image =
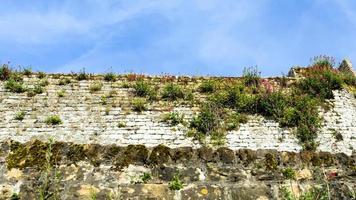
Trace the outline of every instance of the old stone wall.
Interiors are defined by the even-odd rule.
[[[182,125],[172,126],[162,121],[162,114],[175,111],[184,115],[185,120],[189,122],[193,115],[197,112],[199,108],[172,102],[158,101],[150,104],[148,110],[141,113],[132,111],[130,103],[134,96],[131,88],[123,88],[122,86],[127,80],[123,78],[113,82],[104,82],[99,76],[89,80],[78,81],[67,75],[72,79],[72,83],[65,85],[58,85],[60,78],[48,77],[49,84],[46,88],[46,92],[29,98],[25,93],[20,94],[8,92],[1,86],[0,91],[0,99],[1,103],[0,110],[0,141],[10,139],[24,142],[34,139],[40,139],[45,141],[51,138],[57,141],[71,142],[81,144],[95,143],[100,144],[115,144],[121,146],[141,144],[152,146],[163,144],[173,148],[187,146],[196,148],[200,146],[198,142],[186,136],[188,129]],[[319,136],[320,145],[319,150],[330,152],[342,152],[351,155],[356,146],[355,134],[356,130],[356,101],[352,94],[345,91],[334,91],[335,97],[331,102],[333,106],[329,111],[321,113],[325,122]],[[235,150],[243,148],[254,149],[275,149],[281,151],[288,151],[299,152],[301,148],[294,136],[291,129],[283,129],[275,122],[259,116],[250,116],[248,122],[244,124],[236,131],[232,131],[227,134],[226,146]],[[52,114],[58,115],[64,123],[56,126],[47,125],[44,120]],[[104,84],[101,90],[93,93],[89,90],[90,85],[99,81]],[[25,80],[30,87],[40,80],[34,76]],[[22,111],[26,113],[22,121],[14,119],[17,112]],[[188,85],[198,86],[201,80],[188,79]],[[336,141],[335,134],[341,134],[342,140]],[[64,97],[58,97],[59,90],[65,92]],[[103,96],[107,95],[112,95],[103,102]],[[196,91],[195,95],[198,99],[200,94]],[[120,127],[119,123],[125,125]]]
[[[30,88],[47,79],[43,93],[31,96],[26,93],[18,93],[10,92],[4,88],[4,81],[0,83],[0,199],[77,199],[174,199],[178,200],[193,199],[284,199],[287,194],[283,188],[288,188],[295,197],[303,196],[309,191],[335,199],[356,199],[356,153],[356,101],[354,95],[345,90],[334,92],[334,99],[330,100],[330,110],[320,109],[320,114],[324,119],[318,137],[319,146],[316,152],[303,151],[294,135],[293,128],[281,128],[277,122],[258,115],[252,115],[236,130],[227,132],[225,144],[218,146],[210,144],[203,145],[198,141],[188,136],[189,126],[180,124],[174,126],[162,120],[164,114],[174,111],[182,115],[187,124],[199,111],[199,101],[206,97],[196,90],[200,83],[207,78],[171,77],[146,77],[158,90],[169,80],[192,90],[196,101],[192,103],[181,101],[156,100],[149,103],[146,111],[138,112],[134,111],[131,104],[134,97],[133,88],[126,86],[133,83],[125,76],[119,76],[115,82],[104,81],[102,76],[93,76],[88,80],[78,81],[70,75],[48,75],[40,79],[35,73],[29,77],[24,76],[24,84]],[[46,124],[46,119],[52,115],[60,116],[62,123],[57,125]],[[98,82],[103,84],[99,90],[91,91],[90,87]],[[19,112],[24,112],[23,119],[15,119]],[[66,77],[71,81],[67,84],[60,84]],[[328,192],[319,194],[320,190]],[[178,185],[179,191],[173,188]]]

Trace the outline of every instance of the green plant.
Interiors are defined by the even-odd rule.
[[[288,179],[292,180],[296,178],[296,174],[295,170],[289,167],[284,169],[283,169],[282,173],[285,178]]]
[[[126,123],[121,121],[119,122],[118,123],[118,127],[121,128],[126,127]]]
[[[342,89],[343,80],[339,73],[333,70],[317,69],[319,68],[311,70],[308,74],[307,77],[303,79],[299,82],[297,86],[301,91],[302,92],[313,96],[322,100],[326,99],[330,99],[334,97],[333,96],[332,90],[337,90]]]
[[[10,200],[20,200],[20,198],[18,194],[17,193],[13,193],[11,197],[10,196]]]
[[[28,89],[27,91],[27,95],[28,97],[32,97],[36,95],[36,93],[32,90],[34,89]]]
[[[37,77],[40,79],[42,79],[46,77],[46,74],[43,72],[38,72]]]
[[[8,64],[3,64],[0,68],[0,79],[1,81],[5,81],[5,80],[9,79],[12,73],[12,69],[10,68]]]
[[[16,81],[13,79],[8,79],[5,83],[5,89],[9,90],[10,92],[21,93],[25,92],[28,89],[22,84],[24,83]]]
[[[151,174],[150,173],[144,172],[142,176],[141,174],[141,179],[143,183],[147,183],[148,181],[152,179]]]
[[[90,200],[97,200],[97,195],[98,197],[97,191],[93,188],[91,186],[90,191]]]
[[[124,88],[130,88],[131,86],[131,84],[125,81],[125,82],[122,83],[121,87]]]
[[[344,140],[343,139],[343,138],[342,134],[334,129],[333,129],[331,133],[337,142]]]
[[[51,115],[46,118],[45,123],[49,125],[57,125],[62,124],[62,121],[58,115]]]
[[[311,58],[311,61],[313,66],[317,66],[325,68],[333,68],[335,64],[335,60],[332,56],[320,55],[318,56],[314,56],[316,57]]]
[[[240,123],[247,123],[248,119],[248,116],[246,114],[242,113],[233,113],[229,115],[228,115],[225,121],[226,126],[226,130],[235,130],[239,128]]]
[[[36,94],[41,94],[45,92],[44,88],[40,85],[35,85],[33,89],[33,92]]]
[[[15,120],[17,120],[22,121],[24,118],[26,113],[24,111],[20,111],[18,112],[17,112],[15,116]]]
[[[56,165],[57,164],[57,160],[56,160],[54,155],[53,154],[53,144],[54,142],[51,138],[48,143],[47,147],[45,147],[45,163],[43,163],[44,167],[41,171],[41,175],[39,179],[40,184],[38,188],[38,199],[43,200],[50,199],[60,199],[59,194],[59,184],[61,180],[61,174]]]
[[[221,109],[212,103],[207,103],[202,106],[200,113],[195,117],[193,119],[191,122],[190,127],[196,129],[197,131],[206,135],[208,135],[220,128],[222,118],[222,114],[223,114]]]
[[[151,87],[147,82],[141,81],[137,81],[134,86],[134,92],[136,96],[143,97],[150,95],[151,91],[152,93],[152,89]]]
[[[183,182],[180,180],[179,175],[176,174],[169,183],[169,189],[172,190],[181,190],[183,187]]]
[[[85,80],[89,79],[89,76],[86,72],[84,67],[82,70],[81,69],[78,75],[77,73],[76,79],[79,81]]]
[[[328,192],[328,191],[325,185],[321,185],[323,186],[315,186],[310,189],[306,192],[302,194],[299,198],[299,200],[329,200],[330,198]]]
[[[297,200],[295,196],[287,187],[284,186],[280,188],[281,194],[283,200]]]
[[[132,100],[131,104],[134,111],[141,112],[146,110],[147,109],[146,104],[146,100],[142,98],[134,98],[136,99]]]
[[[116,77],[116,75],[114,73],[110,72],[108,74],[107,72],[104,76],[104,80],[107,81],[115,81]]]
[[[32,69],[29,67],[23,69],[23,74],[27,76],[30,76],[32,73]]]
[[[243,79],[246,86],[254,86],[258,87],[259,86],[259,82],[261,77],[261,73],[258,69],[257,66],[255,67],[244,68],[243,73]]]
[[[164,86],[162,93],[162,97],[163,99],[172,100],[176,100],[180,98],[184,98],[184,94],[180,86],[176,85],[172,83],[168,83],[168,84]]]
[[[202,82],[200,86],[199,87],[199,91],[203,93],[213,93],[216,89],[216,82],[212,80],[207,80],[203,82]]]
[[[107,105],[107,98],[108,100],[107,96],[103,95],[102,97],[101,95],[101,104],[103,105]]]
[[[58,84],[61,85],[66,85],[71,83],[71,80],[68,78],[64,78],[60,80]]]
[[[65,95],[65,90],[61,89],[63,90],[58,91],[57,94],[58,97],[64,97]]]
[[[181,115],[177,112],[172,112],[165,114],[163,117],[162,121],[169,123],[172,126],[174,126],[184,122],[184,115]]]
[[[96,83],[91,84],[89,88],[90,92],[93,93],[101,90],[103,86],[103,84],[99,82],[94,82]]]
[[[47,86],[48,84],[49,86],[49,82],[48,79],[44,79],[42,80],[37,84],[43,87]]]

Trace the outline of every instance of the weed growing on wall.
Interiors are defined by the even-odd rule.
[[[169,183],[169,189],[174,190],[181,190],[183,187],[183,182],[180,180],[179,175],[176,174]]]
[[[17,120],[22,121],[24,118],[26,113],[24,111],[21,111],[17,112],[14,119]]]
[[[354,87],[356,82],[349,74],[344,74],[333,68],[333,62],[331,58],[319,57],[305,72],[304,77],[290,87],[286,89],[282,86],[275,86],[266,79],[261,79],[259,71],[255,68],[245,69],[242,81],[225,81],[220,88],[210,94],[205,102],[201,106],[200,112],[191,122],[191,128],[190,135],[194,137],[194,134],[216,136],[216,133],[223,137],[225,131],[236,129],[239,123],[244,123],[245,119],[233,118],[226,116],[238,116],[242,114],[258,114],[276,121],[283,127],[296,127],[295,135],[305,150],[315,150],[318,145],[315,140],[317,136],[318,131],[321,126],[322,119],[319,115],[319,107],[326,107],[326,100],[333,98],[332,90],[338,90],[342,89],[346,86],[350,86]],[[210,86],[203,86],[208,91],[212,91]]]
[[[57,165],[56,161],[53,162],[53,148],[52,146],[54,142],[52,139],[50,139],[47,146],[45,153],[45,163],[43,163],[44,167],[45,168],[41,171],[41,175],[39,179],[40,184],[38,190],[38,199],[43,200],[45,200],[51,198],[56,199],[60,199],[59,192],[59,186],[61,179],[61,174],[56,165]]]
[[[57,125],[62,124],[62,121],[58,115],[51,115],[46,118],[45,123],[49,125]]]
[[[145,111],[147,109],[146,104],[146,100],[142,98],[134,98],[136,99],[132,100],[131,104],[134,111],[139,112]]]
[[[110,72],[108,74],[107,72],[104,76],[104,80],[109,82],[112,81],[110,82],[115,81],[116,77],[116,75],[114,73]]]
[[[180,86],[173,83],[168,83],[168,84],[164,86],[162,93],[162,98],[168,100],[175,100],[184,98],[184,94],[182,88]]]
[[[12,72],[12,70],[9,66],[8,64],[3,64],[0,68],[0,79],[1,81],[5,81],[5,80],[9,79],[10,76]]]

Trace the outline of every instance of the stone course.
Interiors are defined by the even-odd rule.
[[[40,139],[45,141],[52,137],[55,141],[62,141],[83,144],[95,143],[100,144],[115,144],[119,146],[142,144],[152,146],[163,144],[171,148],[187,146],[197,148],[201,146],[199,142],[185,136],[189,128],[180,125],[173,127],[162,121],[162,115],[172,110],[184,115],[185,120],[189,121],[199,109],[188,105],[175,105],[163,101],[154,102],[150,105],[148,110],[141,113],[134,112],[130,107],[130,103],[134,96],[131,88],[122,88],[125,78],[112,83],[101,80],[103,84],[102,90],[92,93],[89,90],[90,85],[98,81],[100,77],[95,77],[91,80],[77,81],[73,79],[71,84],[62,86],[58,85],[59,80],[48,74],[49,85],[45,87],[47,92],[29,98],[25,94],[8,93],[1,85],[0,90],[0,99],[1,103],[0,110],[0,141],[9,139],[26,142],[32,139]],[[345,91],[334,91],[335,98],[329,102],[334,106],[329,111],[321,112],[325,122],[318,139],[320,143],[318,150],[330,152],[343,152],[350,156],[356,147],[356,101],[353,95]],[[259,116],[250,116],[247,124],[241,124],[239,130],[227,133],[226,147],[236,150],[243,148],[254,149],[272,149],[283,151],[299,152],[301,148],[293,134],[293,129],[280,128],[278,123]],[[56,114],[62,119],[63,123],[56,126],[47,125],[44,120],[51,114]],[[25,111],[25,119],[21,121],[13,119],[18,111]],[[39,81],[34,75],[33,77],[25,79],[25,83],[30,86]],[[65,91],[65,97],[58,97],[57,92],[61,90]],[[102,95],[109,95],[113,96],[102,103]],[[342,137],[342,141],[336,141],[334,136],[339,133]],[[192,80],[187,84],[198,85],[199,80]],[[125,127],[118,127],[119,123],[124,123]],[[199,93],[194,94],[199,97]]]
[[[252,200],[281,199],[283,187],[289,187],[295,195],[300,195],[312,187],[328,183],[331,199],[356,199],[356,153],[356,101],[354,95],[345,90],[334,92],[335,99],[330,100],[330,110],[320,109],[320,115],[325,119],[316,140],[320,143],[317,152],[304,152],[293,134],[294,128],[281,128],[277,122],[257,115],[249,116],[247,123],[241,124],[238,130],[227,132],[226,142],[223,146],[203,145],[187,136],[189,128],[181,124],[174,126],[162,121],[163,114],[174,111],[184,115],[184,121],[189,122],[199,111],[199,103],[194,104],[178,101],[174,102],[159,100],[150,103],[147,110],[140,113],[132,111],[130,104],[134,96],[132,88],[123,87],[124,84],[133,84],[122,75],[116,82],[104,82],[101,76],[92,76],[90,80],[77,81],[70,75],[46,75],[50,85],[45,87],[46,92],[29,98],[26,93],[19,94],[6,91],[3,86],[4,82],[0,83],[0,199],[10,199],[14,193],[22,199],[39,199],[39,191],[44,184],[43,177],[47,177],[51,185],[45,188],[51,195],[49,199],[149,199],[153,200],[218,199],[234,199]],[[164,77],[180,84],[196,88],[205,78],[180,78]],[[178,176],[183,183],[183,189],[175,191],[168,188],[174,176]],[[63,124],[55,125],[46,124],[46,118],[51,115],[59,115]],[[39,80],[35,74],[23,81],[29,87],[33,87]],[[296,172],[296,178],[289,180],[282,174],[286,168]],[[90,92],[90,86],[99,81],[103,83],[102,90]],[[160,87],[164,84],[158,77],[145,77]],[[72,82],[66,85],[59,85],[59,79],[69,77]],[[24,120],[16,120],[15,115],[20,111],[25,111]],[[194,91],[194,96],[199,100],[205,99],[205,95]],[[150,173],[151,179],[143,183],[143,173]],[[65,90],[64,97],[59,97],[57,92]],[[48,142],[54,140],[50,152]]]

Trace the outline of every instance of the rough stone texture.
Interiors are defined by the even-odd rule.
[[[29,98],[26,94],[19,94],[8,92],[0,86],[0,118],[0,141],[10,139],[25,142],[31,139],[40,139],[46,141],[51,138],[57,141],[73,142],[79,144],[87,144],[94,143],[107,145],[112,144],[123,146],[141,144],[151,147],[163,144],[169,147],[191,147],[196,148],[200,147],[199,142],[185,136],[189,128],[182,125],[172,126],[162,121],[162,115],[171,111],[176,111],[184,115],[185,120],[189,121],[199,108],[188,105],[180,104],[175,105],[170,102],[158,101],[150,104],[148,110],[141,113],[134,112],[130,107],[130,102],[134,97],[132,89],[120,87],[127,80],[122,78],[114,82],[105,82],[96,76],[91,80],[77,81],[72,78],[72,83],[67,85],[58,85],[59,80],[52,75],[47,77],[50,84],[46,87],[46,92]],[[356,147],[356,115],[355,98],[346,91],[334,91],[335,97],[331,102],[334,106],[330,111],[320,113],[324,116],[325,124],[319,135],[320,146],[319,150],[331,152],[343,152],[350,155]],[[228,132],[226,146],[235,150],[243,148],[252,149],[275,149],[281,151],[288,151],[299,152],[301,148],[294,136],[291,129],[283,129],[275,122],[259,116],[251,116],[249,121],[245,124],[241,124],[239,130]],[[59,115],[64,123],[56,126],[47,125],[44,120],[51,114]],[[104,83],[100,91],[90,93],[89,86],[99,80]],[[39,81],[35,76],[25,79],[25,83],[30,87]],[[18,111],[26,111],[25,119],[21,121],[13,119]],[[341,135],[343,140],[336,142],[334,138],[335,131]],[[198,85],[197,80],[191,79],[184,84]],[[65,97],[58,97],[57,92],[65,89]],[[103,104],[102,95],[112,95]],[[124,127],[117,126],[122,122]],[[200,93],[195,93],[199,99]]]
[[[348,73],[354,75],[355,75],[355,73],[353,69],[351,61],[347,59],[346,59],[342,60],[342,61],[338,69],[340,71],[344,73]]]
[[[101,76],[94,76],[90,80],[76,81],[69,75],[47,75],[49,83],[45,93],[31,97],[6,91],[0,82],[0,188],[0,199],[9,199],[14,194],[18,194],[21,199],[39,199],[39,192],[44,190],[49,199],[173,199],[177,200],[194,199],[282,199],[281,186],[290,187],[296,195],[300,195],[312,186],[318,186],[326,181],[330,189],[331,199],[355,199],[356,183],[356,137],[356,101],[354,96],[346,91],[334,91],[335,98],[331,101],[331,109],[327,111],[320,110],[320,114],[325,118],[317,140],[320,144],[317,152],[301,152],[301,147],[293,135],[293,129],[280,128],[278,123],[259,116],[249,116],[248,122],[240,125],[239,130],[227,132],[225,145],[217,147],[213,146],[203,146],[193,139],[186,136],[188,128],[182,124],[172,126],[162,121],[162,114],[174,111],[184,114],[184,118],[187,122],[199,111],[198,106],[193,106],[182,102],[154,101],[148,106],[148,110],[141,113],[132,111],[130,103],[134,97],[132,89],[121,86],[128,81],[126,77],[120,77],[116,82],[104,82]],[[57,114],[64,123],[55,126],[46,124],[44,119],[51,114]],[[187,78],[182,80],[172,78],[179,84],[196,87],[202,79]],[[183,188],[177,192],[169,189],[172,179],[176,176],[183,182]],[[283,169],[292,168],[296,174],[295,180],[287,180],[283,175]],[[101,81],[104,85],[101,90],[91,93],[88,87],[97,81]],[[25,79],[25,84],[31,87],[40,80],[35,75]],[[59,78],[70,77],[73,83],[66,85],[59,85]],[[13,119],[18,111],[26,111],[23,121]],[[51,152],[45,142],[54,139]],[[65,89],[65,97],[58,97],[57,92]],[[196,99],[203,99],[204,95],[195,92]],[[157,81],[151,80],[158,86],[162,85],[161,79]],[[144,174],[149,174],[151,179],[144,181]],[[111,94],[104,103],[102,96]]]
[[[121,147],[117,150],[118,146],[84,145],[82,151],[74,151],[79,146],[69,143],[52,143],[52,152],[48,149],[50,145],[37,141],[33,141],[23,144],[13,141],[0,142],[0,199],[6,199],[14,193],[18,194],[22,199],[38,199],[40,190],[45,187],[46,194],[50,194],[50,199],[91,199],[120,199],[155,199],[159,200],[212,199],[240,200],[257,199],[279,199],[282,195],[281,186],[292,187],[296,195],[305,192],[312,186],[328,183],[330,190],[331,199],[352,199],[356,188],[356,156],[347,156],[341,153],[337,154],[308,152],[298,153],[263,150],[254,151],[250,150],[244,150],[234,151],[225,147],[215,150],[211,150],[211,162],[201,156],[201,152],[208,152],[202,148],[197,149],[175,148],[177,149],[164,148],[163,152],[173,155],[177,155],[175,159],[162,160],[159,164],[149,162],[151,155],[157,153],[157,148],[147,148],[147,156],[128,156],[131,163],[121,163],[117,166],[116,160],[124,156],[121,152],[127,152],[133,149],[142,149],[142,146]],[[178,176],[183,184],[183,189],[174,191],[169,189],[169,185],[174,176]],[[286,180],[281,173],[288,167],[296,171],[296,180]],[[25,154],[18,154],[20,149],[34,149],[35,145],[45,147],[43,152],[29,151]],[[48,164],[45,157],[48,152],[52,153],[50,169],[40,169]],[[16,155],[17,163],[9,169],[10,155]],[[145,172],[151,175],[151,179],[143,181],[142,176]],[[31,162],[31,155],[37,155],[40,162]],[[46,177],[50,186],[44,187],[44,177]],[[28,162],[27,168],[19,168],[22,164]],[[188,158],[186,152],[191,152]],[[93,153],[92,149],[97,149]]]

